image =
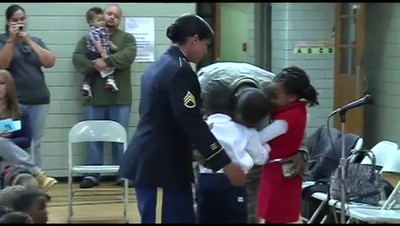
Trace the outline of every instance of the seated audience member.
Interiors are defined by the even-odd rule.
[[[6,206],[0,206],[0,218],[4,215],[8,213],[10,213],[14,211],[10,208]]]
[[[33,224],[33,220],[32,219],[27,213],[21,212],[11,212],[4,215],[0,218],[0,224]]]
[[[5,188],[5,187],[18,185],[27,186],[31,186],[40,187],[39,183],[36,177],[32,175],[32,173],[26,168],[22,165],[14,164],[7,164],[2,167],[1,166],[0,177],[1,189]],[[45,195],[47,196],[47,200],[50,201],[51,197],[49,195]]]
[[[8,207],[16,211],[27,213],[32,219],[34,224],[44,224],[48,222],[47,201],[46,194],[40,189],[36,187],[32,186],[24,186],[19,185],[7,187],[0,191],[0,205]]]
[[[28,186],[35,186],[40,187],[38,181],[27,168],[22,165],[3,163],[5,162],[1,163],[0,164],[1,165],[2,165],[0,169],[0,181],[2,185],[2,189],[9,186],[19,185]]]
[[[14,209],[14,203],[17,198],[17,197],[22,191],[26,189],[26,187],[21,185],[16,185],[18,186],[10,186],[0,190],[0,206],[8,207],[9,208]]]
[[[32,132],[28,113],[26,109],[19,106],[16,95],[16,91],[12,75],[6,70],[0,70],[0,119],[6,119],[11,118],[12,120],[21,122],[21,129],[11,132],[0,132],[0,159],[6,163],[23,165],[37,180],[44,191],[47,191],[58,182],[53,178],[48,176],[40,167],[36,166],[30,154],[26,150],[30,148],[32,137]]]

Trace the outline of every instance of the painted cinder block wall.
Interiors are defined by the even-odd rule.
[[[29,21],[29,34],[42,38],[48,46],[56,55],[56,64],[54,68],[45,70],[46,78],[51,94],[50,112],[47,120],[42,153],[42,161],[43,167],[50,174],[57,177],[65,177],[67,173],[68,132],[73,125],[82,119],[81,97],[79,92],[82,76],[76,72],[72,64],[71,57],[76,44],[81,37],[86,33],[87,27],[85,16],[86,10],[94,6],[104,7],[109,3],[16,3],[25,8]],[[170,42],[165,35],[165,30],[176,18],[185,13],[196,13],[196,3],[118,3],[123,10],[123,17],[155,17],[155,30],[156,58],[169,47]],[[138,120],[138,108],[140,76],[149,63],[134,63],[132,73],[133,103],[128,137],[131,137]],[[254,35],[251,34],[254,30],[254,3],[243,3],[249,13],[248,29],[249,35],[249,62],[254,62]],[[84,163],[86,155],[85,150],[86,145],[76,145],[76,152],[74,158],[77,163]],[[106,162],[110,162],[110,150],[105,148]],[[4,11],[11,3],[0,3],[0,8]],[[0,16],[0,24],[5,24],[5,16]],[[119,27],[124,30],[124,19]]]
[[[309,75],[312,83],[319,92],[319,97],[320,105],[315,107],[309,108],[311,119],[307,128],[307,133],[310,134],[321,125],[325,125],[327,117],[332,110],[333,100],[333,72],[334,60],[333,55],[297,55],[292,52],[297,42],[306,41],[313,41],[330,40],[332,36],[332,31],[335,21],[335,3],[272,3],[272,30],[271,34],[272,38],[272,50],[271,61],[272,71],[276,73],[286,66],[296,65],[304,69]]]
[[[81,37],[87,32],[87,24],[85,18],[86,11],[91,7],[95,6],[104,7],[108,3],[17,3],[25,8],[29,21],[29,34],[41,37],[56,56],[56,64],[54,68],[45,70],[46,78],[51,94],[50,112],[47,120],[42,153],[42,161],[43,167],[51,175],[63,177],[67,175],[68,133],[70,128],[82,118],[81,96],[79,90],[82,80],[82,76],[76,72],[72,64],[71,57],[76,44]],[[196,13],[196,3],[120,3],[123,13],[123,17],[154,17],[155,21],[156,57],[169,47],[170,42],[165,35],[165,30],[176,18],[185,13]],[[140,75],[149,63],[134,63],[132,73],[133,104],[130,119],[130,125],[129,138],[138,122],[138,104]],[[77,145],[76,163],[83,163],[86,157],[85,149],[82,149],[87,145]],[[0,3],[0,8],[5,10],[10,3]],[[110,161],[110,151],[106,149],[106,161]],[[0,24],[5,24],[5,17],[0,17]],[[119,27],[124,30],[124,19]]]
[[[400,20],[400,3],[368,3],[366,15],[366,34],[365,65],[366,71],[368,92],[374,97],[375,101],[373,105],[366,107],[365,120],[365,135],[367,146],[371,147],[378,142],[382,140],[388,140],[400,144],[400,122],[399,118],[400,112]]]
[[[373,105],[365,107],[364,127],[365,147],[370,148],[378,142],[384,140],[392,141],[400,144],[400,122],[397,118],[400,114],[400,20],[400,3],[367,3],[365,36],[366,40],[364,61],[367,80],[367,89],[369,94],[373,95],[375,101]],[[312,82],[320,94],[320,106],[310,108],[311,121],[308,127],[308,134],[312,133],[318,126],[326,124],[327,117],[332,110],[333,102],[333,74],[334,60],[333,55],[319,56],[294,55],[292,51],[295,43],[299,41],[316,41],[330,39],[335,21],[335,3],[272,3],[272,64],[273,72],[278,72],[281,68],[291,65],[297,65],[304,68],[310,76]]]

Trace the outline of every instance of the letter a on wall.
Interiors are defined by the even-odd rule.
[[[306,41],[308,42],[303,42],[297,43],[293,51],[295,54],[308,55],[326,55],[326,54],[330,55],[334,54],[334,45],[332,41],[320,41],[316,42],[312,41],[313,42]]]

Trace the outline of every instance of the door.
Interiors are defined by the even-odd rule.
[[[247,3],[221,3],[220,10],[220,61],[247,62],[247,45],[248,35],[247,28],[248,26]]]
[[[197,3],[197,15],[201,16],[204,20],[208,22],[214,31],[214,39],[211,43],[209,47],[208,52],[205,58],[200,62],[196,65],[198,70],[203,67],[215,62],[219,60],[220,54],[220,34],[221,34],[220,30],[221,24],[220,20],[221,8],[221,3],[205,3]]]
[[[363,97],[366,92],[366,82],[364,62],[365,36],[365,25],[366,3],[336,3],[335,41],[335,55],[334,78],[334,109]],[[347,111],[346,115],[345,133],[352,133],[362,135],[364,127],[364,109],[361,107]],[[340,130],[340,124],[339,115],[336,115],[334,122],[336,128]]]

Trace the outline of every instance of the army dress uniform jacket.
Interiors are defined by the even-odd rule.
[[[193,147],[199,150],[207,165],[215,172],[232,162],[210,131],[200,114],[201,102],[201,91],[197,76],[191,67],[182,51],[177,46],[172,46],[145,71],[141,79],[141,94],[139,106],[139,112],[140,118],[134,135],[121,161],[119,173],[121,177],[133,180],[136,186],[160,187],[165,188],[181,188],[190,186],[194,179],[192,165],[193,153]]]

